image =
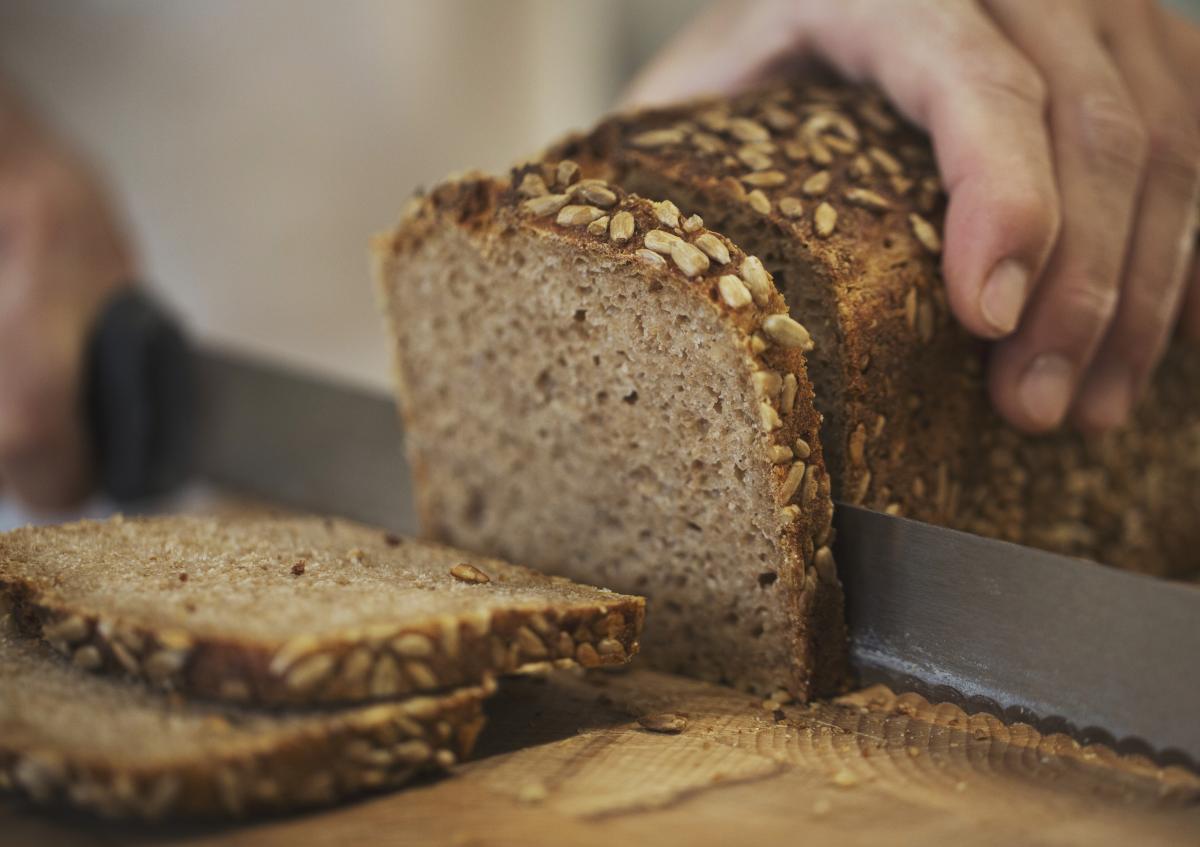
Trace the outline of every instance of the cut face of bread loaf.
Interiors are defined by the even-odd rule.
[[[398,786],[419,772],[444,769],[469,753],[483,720],[480,705],[489,687],[468,687],[439,694],[352,708],[286,713],[259,712],[241,707],[185,703],[139,686],[86,673],[67,664],[48,647],[0,629],[0,789],[15,791],[39,803],[67,803],[108,817],[233,816],[322,805],[360,792]]]
[[[26,633],[39,636],[81,668],[134,675],[160,687],[207,698],[274,704],[341,702],[394,697],[476,683],[531,663],[569,659],[588,667],[624,663],[637,651],[644,601],[429,543],[406,539],[346,521],[316,518],[242,520],[192,517],[77,522],[0,534],[0,592],[11,604],[13,621]]]
[[[834,82],[776,86],[730,99],[713,100],[609,119],[589,133],[555,145],[546,158],[577,161],[583,176],[609,179],[632,191],[674,200],[761,258],[792,310],[816,341],[808,360],[835,495],[839,500],[1137,570],[1170,575],[1196,571],[1200,501],[1200,350],[1179,344],[1169,351],[1152,388],[1126,430],[1088,439],[1070,430],[1043,439],[1022,436],[999,420],[986,395],[981,346],[957,325],[947,306],[939,265],[944,200],[927,138],[906,125],[873,91]]]
[[[764,691],[785,687],[800,698],[838,686],[844,672],[845,641],[840,592],[830,552],[832,506],[803,350],[810,348],[807,330],[787,316],[787,307],[758,260],[672,203],[635,198],[599,180],[579,180],[576,166],[566,163],[517,172],[512,184],[473,176],[444,184],[411,205],[397,233],[376,243],[379,286],[395,344],[398,388],[422,526],[437,539],[650,597],[646,653],[657,665]]]

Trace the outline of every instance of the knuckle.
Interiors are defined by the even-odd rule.
[[[1200,131],[1188,110],[1182,108],[1178,110],[1163,110],[1149,122],[1148,139],[1149,165],[1168,176],[1170,185],[1190,194],[1200,179]]]
[[[974,59],[965,66],[976,69],[971,73],[970,83],[985,96],[1016,102],[1018,105],[1040,114],[1044,112],[1048,102],[1048,88],[1046,82],[1033,64],[1017,54],[1003,54],[993,62],[981,63]]]
[[[1098,93],[1084,96],[1078,105],[1078,135],[1081,146],[1093,163],[1110,171],[1131,175],[1141,174],[1149,154],[1149,133],[1137,111],[1124,95],[1113,93]]]
[[[1064,326],[1078,326],[1080,333],[1090,339],[1109,325],[1116,313],[1120,294],[1116,288],[1097,284],[1086,284],[1078,283],[1065,288],[1058,299],[1060,314],[1065,317]]]

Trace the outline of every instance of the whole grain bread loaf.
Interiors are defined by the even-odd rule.
[[[1169,352],[1132,424],[1124,430],[1089,439],[1068,430],[1049,437],[1025,437],[1004,424],[990,407],[983,385],[983,349],[957,325],[947,307],[939,266],[944,198],[927,138],[906,124],[871,89],[820,79],[610,119],[549,149],[547,161],[574,160],[587,177],[603,178],[649,196],[669,199],[694,211],[762,260],[789,304],[792,316],[809,328],[816,347],[807,355],[836,499],[1148,573],[1178,576],[1200,568],[1200,392],[1200,350],[1177,343]]]
[[[240,702],[303,704],[389,698],[474,684],[532,663],[569,659],[588,667],[623,663],[637,653],[644,601],[429,543],[411,540],[346,521],[323,518],[216,518],[175,516],[23,528],[0,536],[0,595],[10,604],[14,622],[23,632],[40,637],[82,669],[128,674],[182,694]]]
[[[228,817],[322,805],[366,791],[398,786],[419,772],[444,770],[469,753],[483,721],[480,705],[491,684],[363,706],[284,713],[258,711],[244,707],[186,702],[135,684],[89,674],[65,662],[47,646],[0,627],[0,790],[12,790],[40,804],[67,803],[107,817],[161,818],[165,816]]]
[[[811,341],[804,327],[787,316],[787,306],[759,261],[671,202],[638,198],[598,179],[581,179],[575,164],[527,167],[507,182],[472,175],[446,182],[410,205],[398,230],[375,244],[378,283],[395,344],[399,395],[422,527],[435,538],[650,597],[646,653],[661,666],[765,691],[782,687],[801,697],[838,687],[845,673],[841,594],[830,551],[832,504],[805,359]]]

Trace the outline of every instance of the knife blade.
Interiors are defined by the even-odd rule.
[[[973,711],[981,710],[1032,723],[1043,731],[1066,731],[1083,742],[1103,741],[1123,752],[1142,752],[1161,762],[1196,766],[1200,759],[1200,588],[1109,568],[1089,562],[838,503],[835,512],[835,558],[845,591],[852,662],[864,682],[883,681],[898,690],[914,689],[937,700],[953,700]]]

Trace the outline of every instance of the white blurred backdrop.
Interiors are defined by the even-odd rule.
[[[700,0],[340,0],[85,0],[3,0],[0,4],[0,70],[101,166],[127,215],[144,259],[147,279],[206,342],[364,385],[387,387],[389,372],[384,338],[367,272],[366,245],[370,235],[389,226],[410,192],[451,172],[475,167],[499,171],[569,128],[586,126],[608,109],[639,62],[701,6]]]

